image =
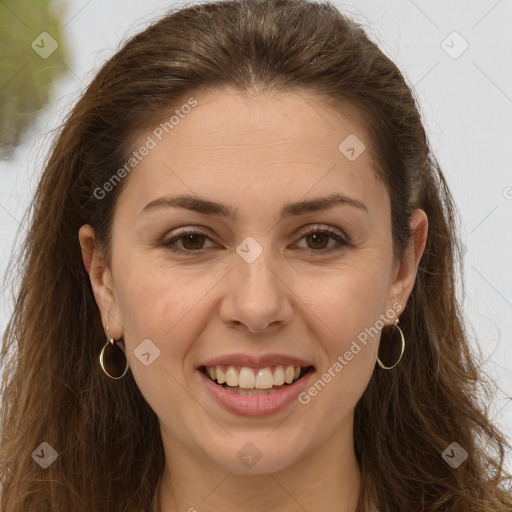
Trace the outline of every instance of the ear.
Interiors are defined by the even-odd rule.
[[[394,303],[399,303],[402,307],[398,313],[405,309],[408,299],[412,291],[416,277],[419,264],[425,248],[428,234],[428,218],[425,212],[421,209],[417,209],[412,212],[409,222],[412,234],[411,240],[405,250],[403,256],[402,261],[397,263],[393,275],[388,297],[388,308],[391,308]]]
[[[95,239],[95,234],[93,228],[89,225],[83,225],[79,230],[79,240],[81,247],[82,257],[85,268],[89,276],[94,296],[100,312],[105,332],[106,334],[108,324],[108,331],[114,340],[118,340],[122,337],[123,333],[120,310],[113,285],[113,280],[111,271],[106,264],[101,251]]]

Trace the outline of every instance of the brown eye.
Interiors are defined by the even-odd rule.
[[[183,235],[179,238],[183,240],[183,245],[185,249],[190,250],[196,250],[201,249],[203,244],[206,237],[199,233],[190,233],[192,234]]]
[[[209,238],[206,234],[196,231],[184,231],[169,239],[162,242],[161,245],[175,252],[187,254],[201,254],[203,248],[205,243]]]
[[[336,230],[329,227],[325,228],[313,227],[303,234],[302,238],[306,240],[307,247],[306,248],[311,253],[315,255],[320,255],[336,251],[351,244]],[[331,239],[338,243],[330,247],[327,246],[329,239]]]
[[[333,252],[340,249],[344,246],[350,245],[348,241],[337,231],[330,228],[316,228],[314,227],[302,235],[301,239],[305,239],[307,245],[306,250],[315,255]],[[209,236],[201,232],[192,230],[190,231],[183,231],[168,240],[161,242],[162,247],[168,248],[174,252],[190,255],[201,254],[209,247],[204,247],[205,242],[210,240]],[[330,239],[336,242],[332,247],[327,247]]]
[[[312,242],[313,246],[308,246],[312,249],[325,249],[327,243],[328,243],[330,236],[323,232],[317,232],[319,233],[315,233],[306,235],[306,238],[310,240]]]

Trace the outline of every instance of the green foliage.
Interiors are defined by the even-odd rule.
[[[3,0],[0,4],[0,158],[9,158],[14,148],[20,141],[24,130],[35,120],[37,113],[41,111],[48,100],[51,88],[57,77],[66,69],[65,60],[64,43],[60,27],[64,12],[56,8],[51,0]],[[58,47],[54,50],[57,43]]]

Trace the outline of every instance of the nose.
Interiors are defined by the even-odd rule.
[[[246,329],[253,333],[277,330],[290,323],[293,313],[291,298],[293,294],[289,286],[285,281],[285,277],[272,257],[271,251],[265,249],[255,261],[249,263],[237,255],[235,259],[234,267],[225,280],[226,292],[221,303],[220,312],[221,319],[228,327],[242,330]]]

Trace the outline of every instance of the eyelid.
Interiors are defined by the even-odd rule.
[[[322,232],[334,235],[336,235],[345,240],[348,241],[348,239],[342,231],[329,225],[315,224],[314,225],[310,225],[305,228],[304,231],[300,231],[302,236],[306,235],[310,233]]]

